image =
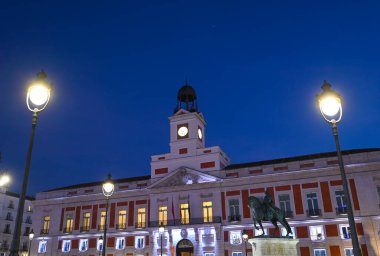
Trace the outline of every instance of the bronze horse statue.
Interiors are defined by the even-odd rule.
[[[283,227],[285,227],[287,232],[286,236],[292,233],[291,229],[285,217],[285,213],[280,209],[274,205],[273,200],[266,190],[264,199],[262,201],[258,198],[253,196],[248,197],[248,206],[250,209],[253,217],[252,218],[254,222],[254,226],[258,231],[261,228],[264,236],[265,234],[262,224],[262,221],[270,221],[274,225],[276,229],[279,229],[277,222],[281,223]],[[260,228],[256,226],[256,221],[260,226]]]

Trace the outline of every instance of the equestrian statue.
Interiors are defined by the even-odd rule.
[[[285,227],[287,232],[286,236],[292,233],[291,229],[285,217],[285,212],[279,208],[275,206],[273,200],[268,191],[265,191],[265,196],[262,200],[256,197],[252,196],[248,196],[248,207],[250,208],[253,218],[254,226],[258,231],[261,227],[262,232],[263,232],[262,236],[266,235],[265,234],[262,224],[262,221],[270,221],[274,225],[276,229],[279,229],[277,222],[281,223],[283,227]],[[255,224],[257,223],[259,224],[260,228]]]

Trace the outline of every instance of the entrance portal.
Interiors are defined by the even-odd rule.
[[[194,250],[193,245],[191,241],[187,239],[182,239],[177,243],[176,250],[176,256],[193,256],[194,254]]]

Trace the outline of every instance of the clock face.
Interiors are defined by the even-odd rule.
[[[179,128],[178,131],[178,135],[181,137],[183,137],[187,135],[188,133],[188,128],[185,126],[183,126]]]
[[[201,141],[203,137],[203,135],[202,130],[199,128],[198,129],[198,137]]]

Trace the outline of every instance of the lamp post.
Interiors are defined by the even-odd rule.
[[[160,246],[161,256],[163,255],[163,234],[165,230],[163,222],[161,222],[159,226],[160,240]]]
[[[31,243],[34,237],[34,233],[32,229],[28,236],[29,238],[29,243],[28,252],[28,256],[30,256]]]
[[[243,230],[242,237],[245,243],[245,256],[249,255],[247,253],[247,249],[248,235],[246,231],[247,230]]]
[[[26,194],[31,160],[34,137],[37,120],[37,113],[45,109],[50,99],[50,95],[52,86],[46,80],[47,74],[42,71],[37,74],[37,79],[32,82],[28,87],[26,101],[28,109],[33,112],[32,122],[32,126],[29,143],[25,168],[24,173],[22,186],[18,206],[17,215],[15,227],[15,231],[13,236],[11,248],[10,252],[10,256],[16,256],[19,254],[20,244],[21,227],[23,219],[23,214]]]
[[[112,195],[114,191],[114,185],[111,178],[111,174],[108,174],[107,180],[102,184],[102,189],[104,197],[105,196],[107,200],[106,209],[105,221],[103,238],[102,255],[103,256],[105,256],[107,243],[107,237],[106,239],[107,231],[107,221],[108,215],[109,201],[109,197],[112,196]]]
[[[343,189],[344,195],[347,201],[347,212],[350,229],[351,233],[351,237],[353,249],[353,254],[356,256],[360,256],[362,255],[359,244],[357,234],[353,211],[350,197],[346,175],[338,136],[337,123],[340,122],[342,115],[342,99],[340,95],[335,91],[331,89],[331,85],[325,80],[322,86],[322,93],[317,95],[317,102],[319,106],[321,113],[323,117],[328,123],[332,125],[333,134],[335,142],[339,165],[340,172],[343,185]]]

